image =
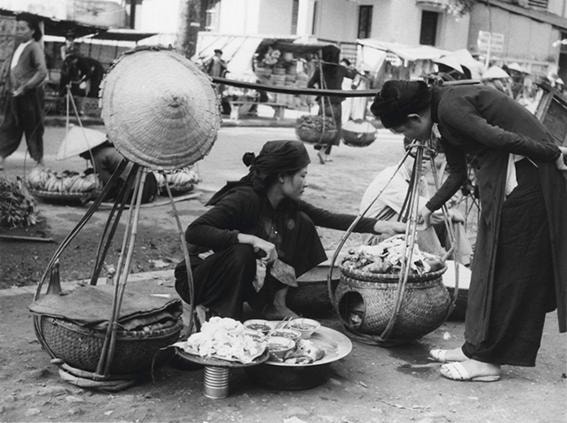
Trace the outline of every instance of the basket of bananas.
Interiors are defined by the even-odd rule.
[[[29,174],[27,178],[27,186],[31,193],[37,198],[43,201],[49,202],[85,204],[89,199],[94,198],[99,194],[102,189],[102,184],[96,173],[84,174],[67,170],[60,173],[44,167],[35,167]]]

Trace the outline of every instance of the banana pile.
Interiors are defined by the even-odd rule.
[[[93,173],[87,174],[79,174],[78,172],[66,171],[58,173],[48,168],[36,167],[29,173],[27,180],[28,188],[39,191],[46,191],[54,193],[87,193],[96,190],[102,189],[102,184],[97,175]]]
[[[161,173],[153,172],[157,182],[159,191],[162,193],[166,193],[165,184],[166,178],[169,186],[172,191],[188,191],[192,189],[194,184],[200,182],[199,176],[191,167],[170,172],[166,172],[166,177]]]

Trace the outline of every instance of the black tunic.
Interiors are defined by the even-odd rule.
[[[489,87],[475,86],[434,88],[432,100],[432,119],[438,123],[450,173],[448,179],[426,206],[435,211],[457,191],[466,176],[466,155],[474,167],[479,187],[481,210],[470,288],[465,329],[466,343],[486,352],[488,343],[494,341],[494,330],[502,324],[502,307],[519,307],[517,315],[540,321],[546,310],[545,306],[537,306],[529,312],[525,307],[534,303],[529,301],[533,287],[526,290],[527,278],[514,279],[518,271],[536,280],[542,291],[553,285],[557,304],[560,332],[567,331],[567,194],[564,178],[553,163],[560,153],[551,136],[534,115],[510,98]],[[519,183],[517,190],[506,199],[504,191],[509,153],[522,155],[532,160],[537,167],[536,171],[521,162],[517,182],[534,182],[540,193],[536,200],[525,193],[531,190]],[[532,247],[512,235],[516,230],[538,235],[537,248],[547,248],[549,261],[537,264],[537,260],[509,260],[512,256]],[[523,363],[511,358],[515,352],[509,351],[496,357],[478,357],[485,361],[531,365],[529,359]],[[529,210],[535,217],[524,226],[513,223]],[[539,344],[540,331],[532,332],[530,342]],[[523,205],[511,213],[515,200]],[[525,171],[532,177],[525,179]]]
[[[298,277],[322,262],[327,258],[315,226],[346,230],[355,219],[353,215],[333,213],[319,208],[302,201],[284,200],[274,209],[265,194],[255,191],[251,186],[241,185],[231,189],[209,210],[189,225],[186,231],[186,239],[189,244],[192,268],[194,272],[195,294],[195,303],[206,305],[219,314],[231,317],[239,317],[241,312],[241,301],[255,302],[254,294],[250,288],[255,275],[255,260],[250,246],[238,244],[238,233],[254,235],[276,244],[279,259],[293,267]],[[176,269],[176,287],[184,301],[189,301],[185,287],[186,280],[183,261]],[[363,218],[355,228],[355,232],[374,233],[375,219]],[[199,254],[211,250],[215,253],[202,260]]]

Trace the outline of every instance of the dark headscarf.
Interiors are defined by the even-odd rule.
[[[250,186],[257,191],[266,191],[274,180],[281,174],[293,174],[307,166],[310,162],[308,153],[303,143],[299,141],[276,140],[266,142],[257,157],[253,152],[248,152],[243,155],[242,160],[245,165],[249,167],[249,173],[238,181],[229,182],[208,201],[207,205],[214,205],[231,189],[242,185]]]
[[[389,128],[397,127],[405,123],[409,114],[419,113],[425,110],[430,106],[431,100],[431,90],[425,82],[421,81],[410,81],[392,80],[385,82],[380,92],[375,96],[373,104],[371,106],[371,111],[375,116],[380,118],[384,127]]]

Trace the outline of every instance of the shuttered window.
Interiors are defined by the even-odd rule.
[[[437,29],[438,17],[439,13],[424,10],[422,13],[421,27],[420,36],[420,45],[428,45],[435,46],[436,42]]]

